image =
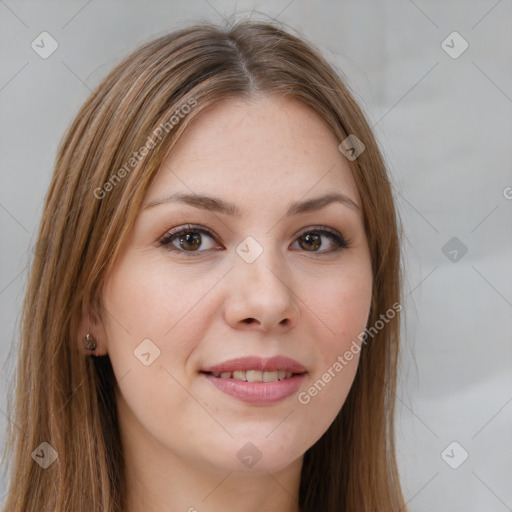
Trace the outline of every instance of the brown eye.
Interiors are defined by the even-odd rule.
[[[313,234],[309,233],[305,235],[303,235],[299,240],[299,244],[301,240],[302,242],[301,247],[307,250],[316,250],[320,247],[322,243],[321,238],[322,237],[317,234]]]
[[[194,251],[200,247],[201,243],[201,234],[193,232],[195,233],[188,233],[178,238],[180,247],[184,249]]]
[[[307,252],[320,253],[332,252],[349,246],[348,242],[341,234],[334,230],[324,228],[320,229],[311,229],[298,236],[297,242],[301,248]],[[323,237],[331,240],[331,246],[334,245],[334,248],[317,250],[326,245],[323,240]]]
[[[216,243],[213,234],[210,229],[197,227],[189,226],[174,229],[165,235],[159,242],[159,246],[164,246],[174,252],[180,252],[189,255],[202,252],[219,246]],[[200,251],[199,248],[206,245]],[[211,241],[208,243],[207,239]]]

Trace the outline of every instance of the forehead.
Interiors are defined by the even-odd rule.
[[[208,193],[222,197],[257,198],[268,201],[285,196],[302,197],[307,195],[338,191],[347,195],[359,204],[357,189],[348,162],[338,149],[339,142],[327,123],[312,109],[298,100],[289,97],[260,95],[249,100],[237,99],[227,99],[214,104],[194,118],[182,136],[164,162],[147,195],[147,201],[154,200],[164,192],[180,191],[201,194]]]

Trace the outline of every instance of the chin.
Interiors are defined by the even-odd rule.
[[[277,473],[285,469],[302,458],[302,457],[308,446],[300,446],[288,437],[281,438],[281,436],[271,439],[272,434],[266,439],[260,432],[259,439],[249,436],[238,436],[234,439],[230,439],[229,446],[224,446],[221,452],[210,458],[210,463],[227,471],[258,473]]]

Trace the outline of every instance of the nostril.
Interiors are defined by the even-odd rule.
[[[243,321],[248,324],[249,324],[253,323],[254,319],[252,318],[247,318]]]

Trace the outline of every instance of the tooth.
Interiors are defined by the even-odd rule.
[[[262,381],[265,382],[276,382],[278,379],[278,371],[264,371],[262,374]]]
[[[247,381],[246,375],[246,371],[234,371],[233,374],[233,378],[237,380],[243,381]]]
[[[246,371],[246,377],[248,382],[262,382],[262,371],[251,370],[247,370],[249,371]]]
[[[219,378],[232,378],[240,381],[255,382],[275,382],[279,380],[287,379],[293,376],[293,373],[285,370],[266,371],[254,370],[246,370],[248,371],[238,370],[240,371],[218,373],[212,372],[212,374]]]

